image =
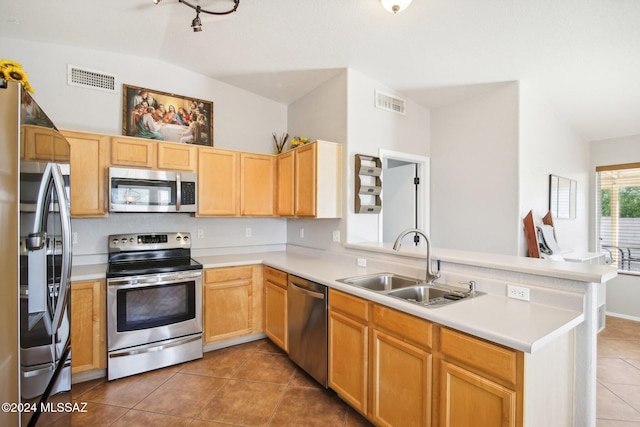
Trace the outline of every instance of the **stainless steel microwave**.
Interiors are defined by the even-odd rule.
[[[197,174],[185,172],[152,170],[112,167],[109,170],[109,200],[110,212],[196,212],[197,206]]]

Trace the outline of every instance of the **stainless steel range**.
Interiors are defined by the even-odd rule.
[[[109,248],[107,278],[108,356],[108,381],[196,359],[202,358],[202,265],[191,258],[191,239],[189,233],[150,233],[146,234],[126,234],[109,236]]]

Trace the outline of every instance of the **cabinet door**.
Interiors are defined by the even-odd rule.
[[[253,266],[243,266],[241,267],[234,267],[205,270],[204,275],[203,298],[204,326],[203,330],[205,344],[220,341],[239,336],[251,334],[253,325],[252,277],[253,271]]]
[[[63,136],[54,129],[31,125],[22,125],[21,129],[23,145],[25,151],[24,156],[25,160],[46,161],[53,161],[61,163],[69,163],[69,145]]]
[[[388,426],[431,426],[432,373],[432,355],[426,351],[388,334],[374,329],[373,333],[372,372],[372,419],[377,425]]]
[[[71,215],[75,217],[104,217],[108,215],[107,171],[109,162],[109,138],[103,135],[68,131],[61,131],[71,145],[70,158],[70,185],[72,189],[71,194]]]
[[[270,155],[264,155],[248,153],[241,153],[240,157],[241,161],[240,171],[241,169],[241,214],[245,216],[273,216],[275,212],[275,157]]]
[[[440,425],[446,427],[465,426],[490,427],[503,426],[501,427],[516,426],[516,392],[456,365],[442,361],[440,372]]]
[[[317,172],[316,168],[317,162],[317,144],[313,143],[296,149],[295,172],[295,216],[312,217],[316,215],[316,197],[317,181],[316,183]]]
[[[118,166],[131,166],[149,168],[155,167],[155,148],[157,143],[153,141],[137,138],[111,137],[111,165]]]
[[[295,160],[295,150],[291,150],[278,156],[277,165],[277,212],[279,216],[295,216],[295,207],[294,202],[295,198],[295,194],[294,190],[295,186],[295,182],[294,178],[295,168],[294,164]]]
[[[165,170],[163,169],[195,172],[197,169],[197,147],[183,144],[173,143],[162,143],[158,143],[158,169]]]
[[[264,322],[265,334],[277,345],[285,351],[288,351],[287,302],[287,289],[279,286],[268,280],[264,281],[264,301],[265,305],[264,314]]]
[[[363,414],[367,415],[368,383],[368,333],[369,329],[366,323],[362,323],[333,310],[329,310],[328,321],[328,384],[343,399],[356,409]]]
[[[71,343],[73,351],[72,358],[72,374],[106,368],[106,288],[103,280],[92,281],[71,283],[71,300],[70,304],[71,312]]]
[[[239,176],[239,152],[224,150],[199,148],[198,177],[198,216],[234,216],[239,214],[238,188]]]

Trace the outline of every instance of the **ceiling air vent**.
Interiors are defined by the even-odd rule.
[[[404,100],[376,90],[375,93],[375,107],[381,109],[405,115],[406,101]]]
[[[68,85],[76,86],[100,90],[109,92],[116,93],[116,77],[117,76],[98,71],[80,68],[72,65],[68,65]]]

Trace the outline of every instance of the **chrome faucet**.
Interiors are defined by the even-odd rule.
[[[415,228],[407,229],[401,232],[396,239],[393,246],[393,250],[399,251],[401,245],[401,241],[406,235],[414,233],[423,236],[425,240],[426,244],[427,257],[426,278],[426,283],[431,283],[440,277],[440,272],[438,271],[434,272],[432,269],[432,263],[430,251],[430,241],[426,234],[422,230]]]

